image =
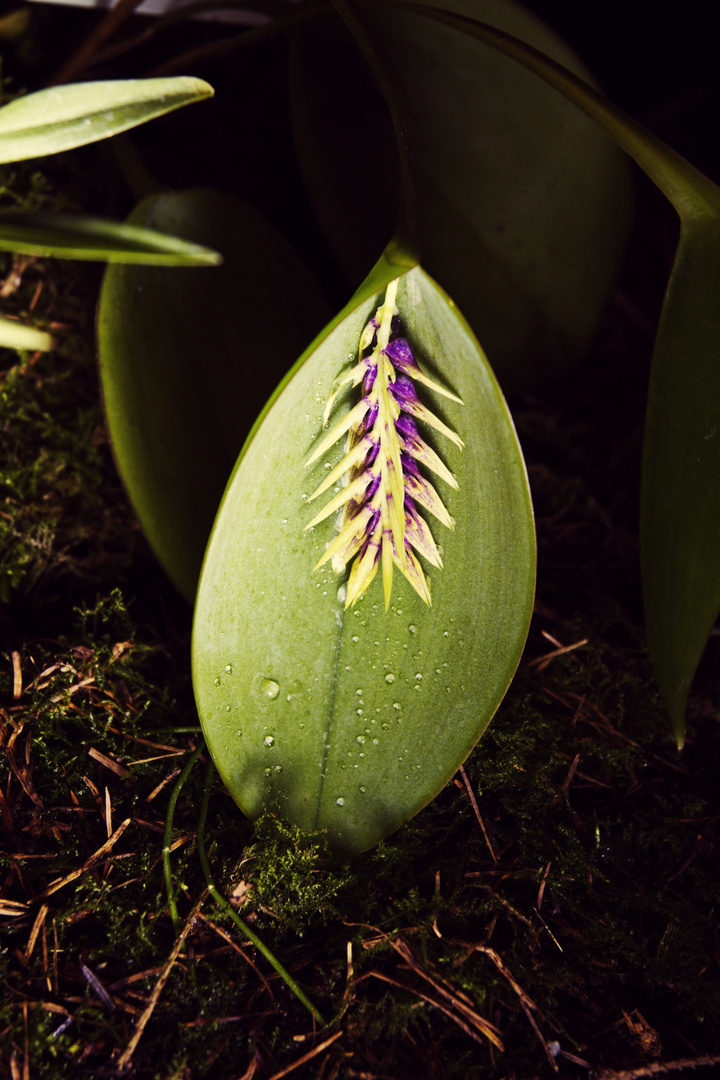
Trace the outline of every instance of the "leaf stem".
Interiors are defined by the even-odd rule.
[[[210,784],[214,768],[212,761],[209,761],[207,770],[203,798],[197,832],[198,853],[209,893],[220,909],[229,916],[238,928],[255,946],[277,972],[291,991],[322,1027],[327,1026],[323,1016],[307,997],[289,973],[261,940],[237,914],[216,887],[212,878],[206,853],[204,835],[209,802]]]

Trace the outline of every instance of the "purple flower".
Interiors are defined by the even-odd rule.
[[[422,465],[455,489],[458,482],[434,450],[420,436],[415,421],[420,420],[462,447],[462,440],[419,400],[415,386],[417,382],[462,405],[461,400],[422,373],[407,340],[398,336],[400,324],[395,307],[398,279],[389,284],[383,304],[366,326],[360,340],[358,363],[336,382],[325,409],[325,423],[343,386],[361,386],[361,399],[325,437],[306,464],[311,465],[346,434],[346,454],[310,497],[312,501],[347,476],[346,484],[305,528],[313,527],[339,509],[338,535],[329,546],[315,569],[332,559],[333,569],[340,574],[353,559],[344,606],[351,607],[366,590],[382,564],[386,610],[389,604],[394,566],[398,567],[428,606],[431,602],[429,583],[415,553],[419,553],[430,564],[442,569],[442,560],[427,523],[418,514],[416,505],[429,512],[450,530],[455,526],[437,491],[418,468]]]

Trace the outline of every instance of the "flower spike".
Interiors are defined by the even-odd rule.
[[[361,398],[322,440],[305,465],[310,466],[346,434],[346,454],[310,497],[310,502],[345,477],[345,484],[307,525],[309,529],[342,507],[337,524],[338,536],[328,546],[316,569],[331,559],[334,571],[341,574],[352,559],[345,604],[349,608],[366,591],[381,565],[386,609],[389,605],[394,566],[398,567],[426,604],[431,605],[430,586],[415,551],[430,564],[442,569],[442,558],[427,524],[415,509],[420,506],[451,530],[455,524],[434,487],[417,467],[422,465],[454,489],[458,482],[436,452],[419,436],[416,419],[446,436],[460,449],[464,442],[418,399],[415,382],[461,405],[461,399],[425,375],[419,367],[408,341],[398,335],[399,322],[395,305],[399,278],[388,285],[383,303],[365,327],[360,338],[357,363],[335,380],[322,417],[326,426],[340,391],[346,386],[361,387]]]

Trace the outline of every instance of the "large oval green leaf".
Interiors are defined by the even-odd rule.
[[[207,742],[223,780],[242,809],[252,818],[269,808],[306,830],[326,829],[330,848],[345,855],[361,852],[401,825],[437,794],[479,739],[508,687],[524,644],[532,606],[535,554],[532,512],[524,463],[504,400],[475,338],[447,295],[421,270],[381,264],[355,298],[304,356],[262,417],[242,453],[216,520],[199,586],[193,636],[193,668],[197,702]],[[457,478],[457,491],[439,479],[440,496],[456,523],[454,530],[433,528],[445,569],[426,567],[433,600],[429,607],[396,570],[386,611],[380,574],[353,608],[345,609],[346,582],[326,566],[314,569],[335,534],[332,517],[307,530],[316,510],[307,501],[327,471],[344,453],[338,446],[307,469],[305,463],[322,439],[323,405],[337,376],[356,359],[360,334],[382,299],[386,283],[399,274],[399,322],[424,371],[462,398],[464,406],[420,387],[425,404],[464,440],[464,450],[430,428],[422,432]],[[335,419],[352,406],[352,396],[340,400]]]
[[[615,275],[627,233],[632,199],[629,173],[621,154],[584,116],[523,68],[462,33],[409,13],[369,8],[364,14],[384,54],[396,69],[405,94],[415,149],[419,231],[423,265],[454,297],[493,360],[493,366],[506,392],[524,388],[562,372],[586,350]],[[290,99],[299,161],[319,221],[336,258],[352,281],[360,281],[395,225],[398,189],[396,152],[386,110],[364,62],[345,27],[304,28],[295,41]],[[479,18],[522,38],[588,79],[588,72],[568,46],[530,12],[510,0],[446,0],[436,5]]]
[[[211,96],[214,91],[206,81],[192,77],[181,76],[167,78],[114,80],[73,84],[45,89],[19,98],[0,108],[0,164],[53,154],[107,138],[190,103]]]
[[[232,196],[207,189],[151,196],[132,213],[130,222],[207,245],[223,254],[223,265],[215,269],[112,265],[103,279],[98,316],[98,349],[106,415],[117,465],[149,542],[180,591],[192,601],[206,543],[227,479],[250,427],[272,390],[328,316],[328,304],[314,278],[295,251],[259,213]]]

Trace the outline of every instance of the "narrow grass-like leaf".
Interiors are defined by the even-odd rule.
[[[594,120],[640,166],[674,206],[681,220],[680,239],[656,339],[650,382],[644,452],[641,505],[641,554],[646,622],[650,652],[679,747],[684,742],[686,705],[690,686],[720,607],[720,356],[720,189],[666,144],[553,60],[493,27],[439,9],[403,2],[398,6],[446,24],[493,46],[533,71]]]
[[[169,235],[139,226],[80,215],[0,211],[0,250],[18,252],[39,256],[52,256],[85,260],[176,266],[216,266],[223,260],[218,253],[206,247]]]
[[[275,394],[244,447],[216,520],[199,585],[193,635],[193,669],[196,698],[207,742],[224,782],[242,809],[253,818],[268,808],[305,829],[327,829],[329,847],[344,856],[362,851],[393,831],[435,796],[475,745],[508,688],[524,643],[532,607],[535,556],[532,511],[523,461],[506,405],[475,338],[452,302],[422,270],[383,261],[338,318],[321,334]],[[396,404],[410,400],[407,382],[412,378],[423,407],[455,435],[454,441],[418,417],[417,429],[455,480],[434,476],[438,498],[454,521],[452,530],[437,522],[421,503],[416,506],[440,559],[428,559],[413,544],[407,500],[403,525],[383,516],[395,497],[391,446],[383,443],[382,405],[378,403],[379,426],[367,428],[380,446],[352,475],[377,468],[381,488],[382,554],[346,546],[334,572],[327,560],[328,548],[348,521],[331,515],[312,525],[316,507],[343,490],[338,481],[312,504],[310,498],[347,452],[342,438],[323,447],[325,405],[329,398],[331,426],[353,411],[352,447],[372,418],[375,381],[366,373],[359,384],[351,373],[361,357],[374,368],[373,349],[382,347],[387,285],[396,278],[398,315],[386,352],[395,356],[384,387]],[[408,494],[407,432],[391,402],[388,424],[401,439],[401,466]],[[406,343],[428,383],[403,373],[412,366],[401,340]],[[417,552],[428,596],[402,547]],[[374,558],[378,578],[350,564]],[[359,595],[352,595],[354,574],[366,574]],[[362,498],[350,518],[363,528]],[[421,461],[423,483],[431,475]]]
[[[118,468],[150,543],[179,590],[192,602],[206,542],[226,483],[246,434],[273,388],[328,316],[329,308],[313,276],[290,245],[253,208],[222,192],[201,189],[153,196],[143,201],[131,215],[132,225],[162,229],[193,242],[204,242],[223,254],[224,264],[217,269],[111,265],[103,280],[98,315],[98,349],[106,415]]]
[[[0,163],[12,162],[56,153],[104,139],[213,94],[213,88],[205,81],[192,77],[181,76],[168,78],[117,80],[73,84],[45,89],[17,99],[0,108]]]
[[[0,345],[7,348],[46,351],[52,347],[52,338],[48,333],[4,317],[0,317]]]

